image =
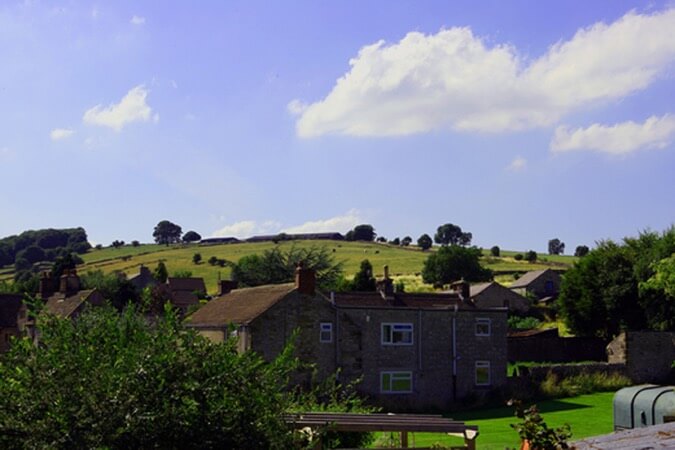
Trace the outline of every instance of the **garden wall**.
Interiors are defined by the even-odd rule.
[[[607,361],[606,348],[607,342],[598,338],[566,337],[542,337],[533,336],[529,337],[509,337],[507,341],[507,355],[510,362],[526,361],[543,362],[556,362],[560,363],[584,361]]]

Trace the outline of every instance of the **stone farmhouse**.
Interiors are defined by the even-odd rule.
[[[379,292],[355,292],[325,295],[316,290],[314,272],[298,266],[295,284],[271,285],[233,290],[214,299],[186,319],[186,324],[216,342],[221,342],[230,334],[237,334],[239,351],[254,350],[269,360],[279,354],[285,344],[297,329],[296,352],[301,360],[315,364],[318,378],[323,378],[339,369],[341,381],[360,381],[356,388],[373,402],[391,410],[447,409],[458,400],[471,395],[481,395],[506,382],[506,308],[479,308],[470,300],[468,284],[458,292],[439,294],[395,293],[391,279],[386,276],[379,284]]]
[[[550,269],[544,270],[530,271],[526,273],[511,285],[510,289],[519,294],[525,296],[529,294],[533,296],[541,303],[548,303],[556,298],[559,294],[562,276],[557,272]]]
[[[474,284],[470,285],[470,297],[473,303],[479,308],[489,308],[504,307],[513,312],[524,313],[528,311],[530,307],[530,301],[526,298],[514,291],[494,281]]]

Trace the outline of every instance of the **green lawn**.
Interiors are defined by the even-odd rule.
[[[568,398],[537,402],[540,411],[549,427],[558,427],[568,423],[571,427],[573,440],[581,439],[586,437],[611,433],[613,429],[613,411],[612,406],[613,392],[599,393]],[[506,448],[519,448],[519,440],[517,434],[509,425],[518,422],[512,407],[503,407],[451,414],[448,415],[454,419],[461,420],[471,425],[477,425],[480,433],[477,442],[477,448],[481,450],[502,450]],[[411,445],[422,446],[431,446],[435,444],[448,445],[461,445],[463,440],[438,433],[415,433],[409,437]],[[379,438],[385,433],[378,433]]]

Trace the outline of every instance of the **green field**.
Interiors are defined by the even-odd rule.
[[[613,431],[613,391],[539,402],[538,407],[548,426],[555,428],[567,423],[571,426],[573,440],[610,433]],[[454,414],[450,415],[453,419],[460,420],[479,427],[479,436],[477,440],[477,448],[481,450],[503,450],[507,448],[519,448],[520,444],[517,434],[509,425],[518,422],[512,407],[503,407]],[[411,445],[428,447],[437,444],[449,446],[462,444],[462,440],[439,433],[415,433],[409,437]],[[378,433],[378,439],[386,439],[387,433]]]
[[[271,242],[227,244],[201,246],[196,244],[164,246],[153,244],[146,244],[135,247],[128,245],[118,248],[109,247],[98,250],[94,249],[83,255],[84,264],[77,268],[81,272],[100,269],[107,273],[120,270],[128,275],[136,274],[141,264],[154,268],[160,260],[164,261],[170,273],[178,271],[190,271],[195,277],[203,277],[210,293],[215,292],[218,277],[226,278],[230,277],[230,269],[209,265],[206,261],[213,256],[235,262],[244,256],[259,253],[278,245],[283,251],[293,245],[302,247],[315,246],[325,246],[332,250],[335,260],[343,262],[346,276],[350,277],[357,272],[361,261],[366,258],[372,263],[376,276],[383,276],[383,265],[388,265],[394,278],[403,280],[409,290],[424,291],[431,290],[431,286],[423,284],[419,275],[429,252],[424,252],[415,247],[401,247],[377,243],[334,241],[284,241],[278,244]],[[483,258],[483,264],[495,272],[497,281],[507,285],[513,281],[513,273],[548,268],[565,269],[575,261],[575,257],[541,255],[540,258],[551,260],[532,263],[524,261],[515,261],[512,257],[516,252],[504,252],[502,257],[496,258],[487,256]],[[14,274],[10,267],[5,267],[0,273],[0,279],[10,280]],[[195,253],[201,253],[203,263],[196,265],[191,261]]]

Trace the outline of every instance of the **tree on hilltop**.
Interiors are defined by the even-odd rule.
[[[564,253],[565,245],[560,239],[556,238],[555,238],[548,241],[548,251],[549,255],[559,255]]]
[[[188,243],[199,241],[202,239],[201,235],[196,232],[191,230],[185,233],[182,238],[183,242]]]
[[[159,244],[163,244],[167,245],[180,242],[182,231],[181,227],[167,220],[161,220],[154,229],[153,235],[155,242]]]
[[[434,242],[440,245],[446,246],[449,245],[460,245],[465,246],[470,245],[472,238],[472,234],[467,232],[463,232],[460,227],[451,223],[447,223],[438,227],[437,231],[434,237]]]
[[[431,238],[428,234],[424,234],[419,237],[417,241],[417,245],[424,251],[425,251],[432,247],[433,243]]]

